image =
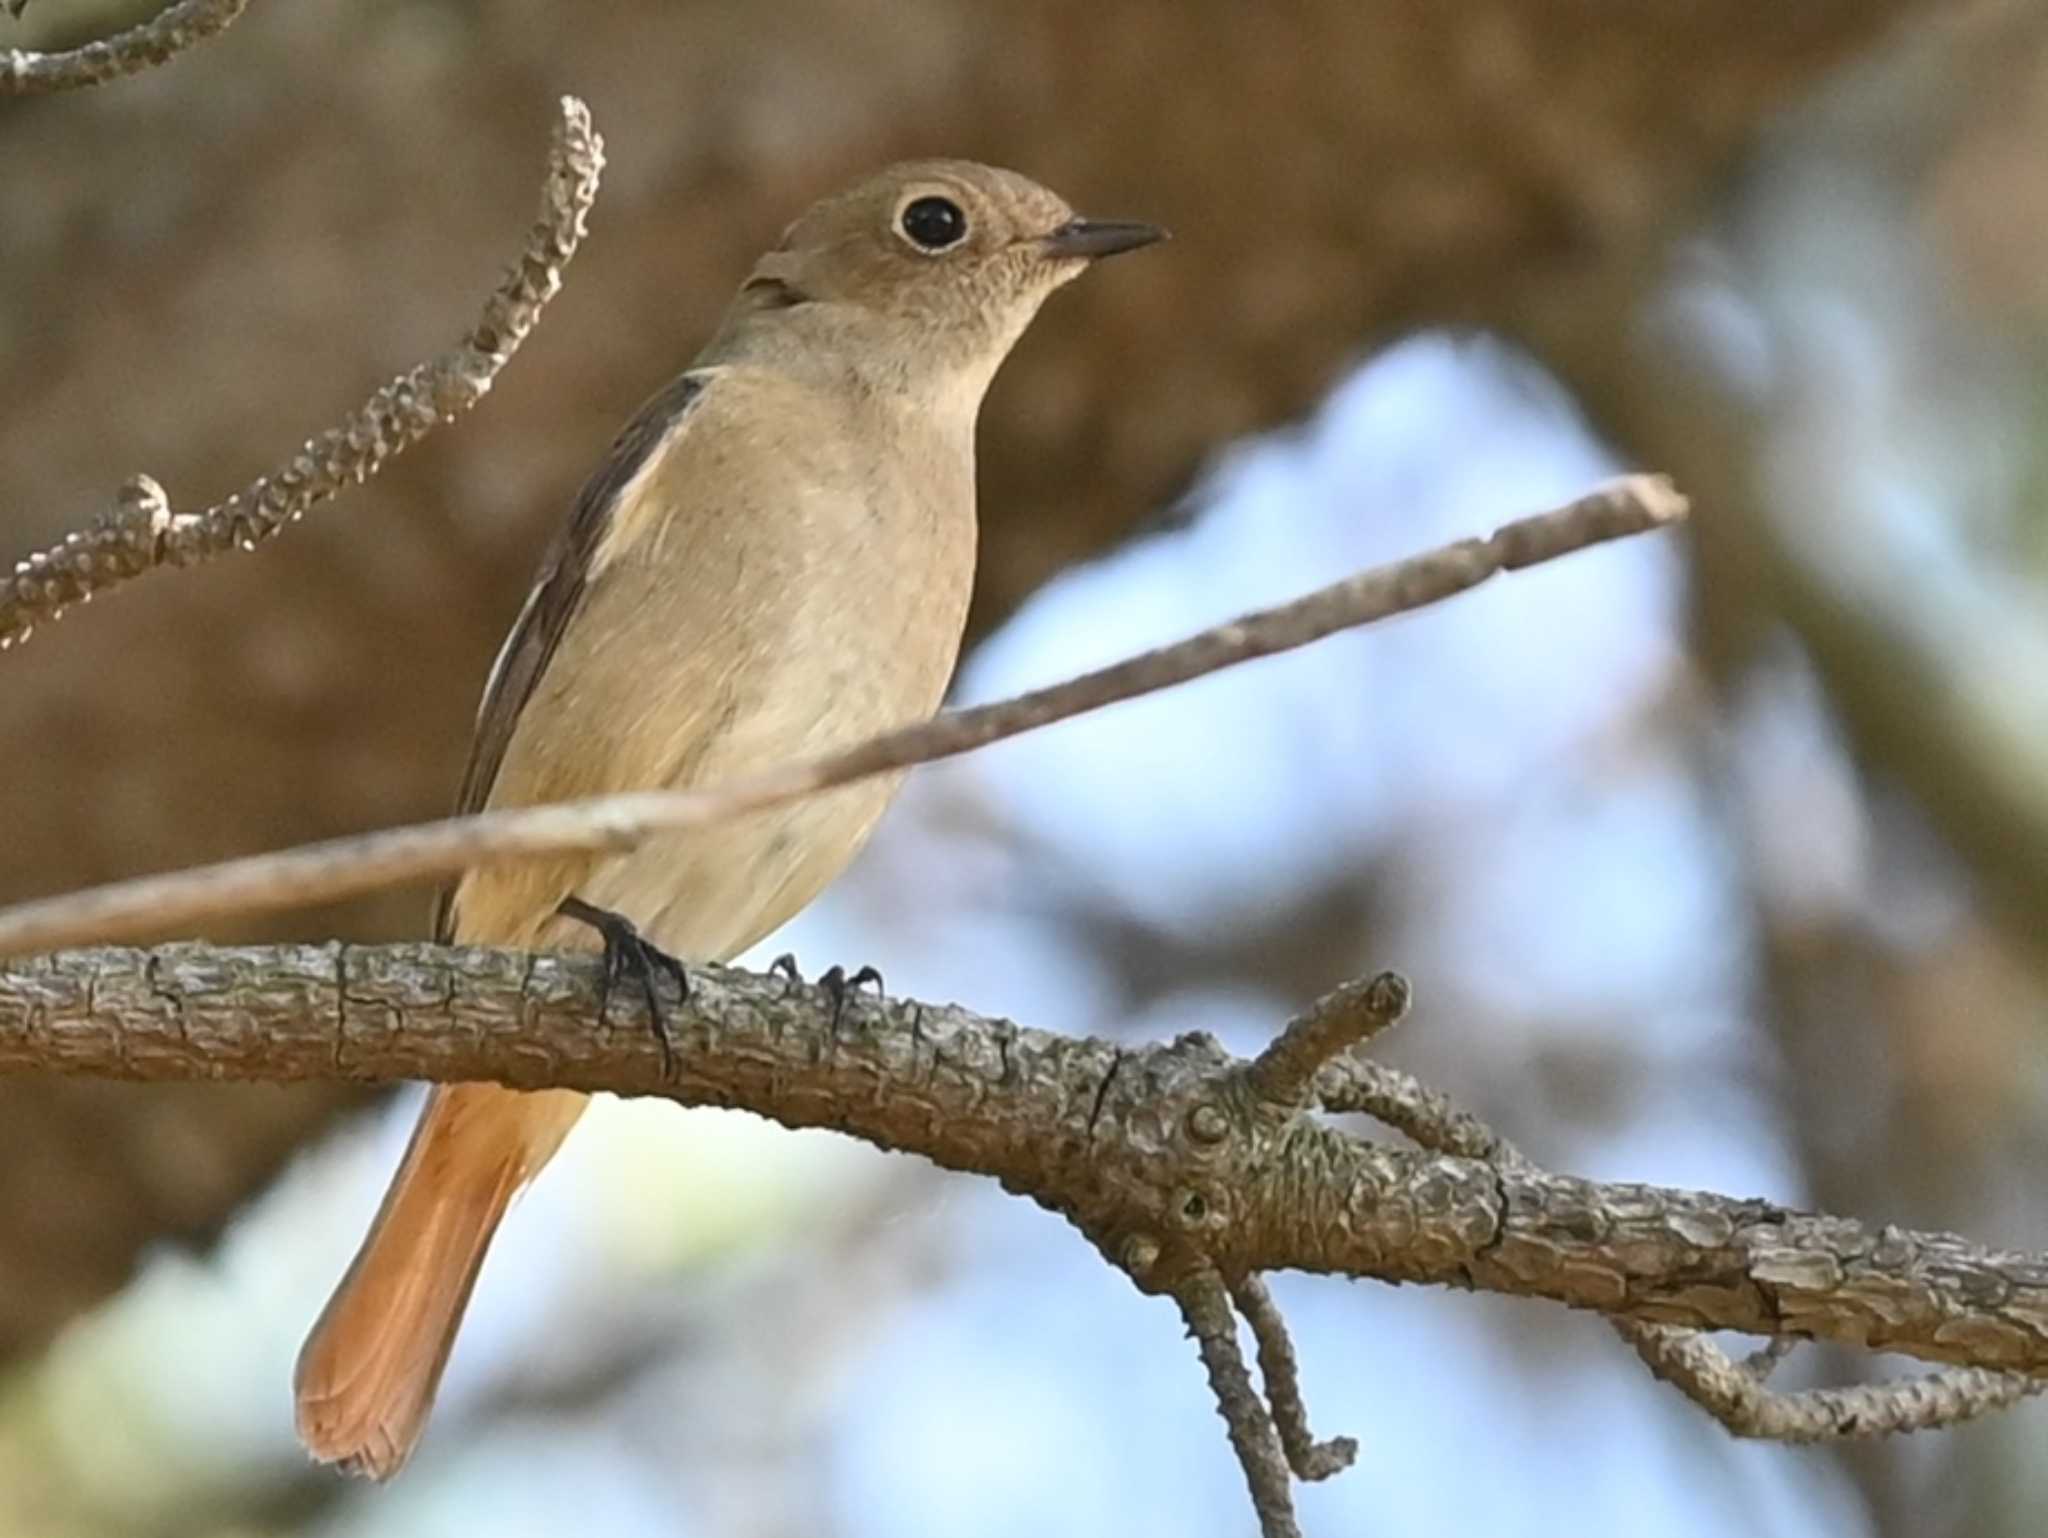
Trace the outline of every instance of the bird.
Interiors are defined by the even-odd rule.
[[[464,813],[635,790],[696,788],[844,746],[935,712],[948,688],[963,639],[976,556],[974,428],[989,383],[1046,298],[1099,259],[1165,238],[1152,223],[1080,218],[1060,196],[1016,172],[959,159],[898,163],[807,209],[748,273],[702,352],[630,419],[577,497],[488,676],[457,804]],[[489,1244],[514,1197],[559,1149],[587,1104],[581,1092],[469,1083],[433,1087],[367,1237],[305,1341],[294,1371],[296,1429],[313,1459],[379,1481],[397,1474],[416,1449]],[[605,1001],[619,978],[638,976],[659,1029],[658,971],[687,989],[686,964],[728,960],[770,934],[820,893],[864,844],[902,775],[858,782],[763,814],[656,836],[631,849],[470,869],[440,896],[433,932],[441,943],[604,952]]]

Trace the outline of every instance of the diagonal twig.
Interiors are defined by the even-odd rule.
[[[197,43],[222,33],[242,15],[250,0],[178,0],[147,21],[106,38],[61,51],[0,49],[0,95],[45,94],[92,86],[158,66]],[[18,17],[24,1],[9,6]]]
[[[1299,1109],[1308,1103],[1318,1072],[1339,1055],[1364,1044],[1400,1021],[1410,1005],[1410,984],[1397,973],[1383,972],[1371,979],[1346,982],[1322,997],[1290,1022],[1254,1061],[1247,1075],[1251,1089],[1262,1101],[1281,1109]]]
[[[115,504],[95,524],[15,563],[11,574],[0,578],[0,651],[30,637],[36,624],[60,617],[66,607],[159,567],[192,565],[238,549],[250,550],[343,489],[373,476],[392,458],[483,398],[561,286],[561,274],[582,240],[603,164],[603,146],[580,99],[562,98],[539,215],[519,260],[488,298],[479,321],[455,348],[392,379],[341,424],[307,443],[289,463],[199,514],[174,514],[160,485],[140,476],[125,484]]]
[[[1312,1087],[1316,1101],[1326,1112],[1367,1114],[1430,1150],[1512,1167],[1532,1167],[1529,1160],[1505,1138],[1444,1094],[1401,1070],[1354,1055],[1343,1055],[1322,1066]]]
[[[837,752],[701,791],[639,793],[448,819],[127,882],[0,909],[0,955],[173,930],[236,914],[324,902],[383,888],[444,877],[478,866],[569,853],[628,849],[654,833],[722,821],[869,777],[960,754],[993,742],[1443,600],[1488,579],[1605,541],[1670,526],[1686,514],[1687,501],[1662,476],[1623,477],[1559,509],[1411,558],[1365,571],[1277,607],[1261,610],[1074,679],[990,705],[952,711]]]

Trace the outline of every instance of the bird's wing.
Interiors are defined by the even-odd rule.
[[[581,489],[567,524],[556,537],[542,565],[540,575],[495,660],[479,708],[472,746],[456,807],[463,816],[484,809],[516,725],[585,594],[594,559],[624,492],[702,396],[709,379],[703,372],[685,372],[649,400],[621,432],[601,468]],[[452,938],[454,885],[441,891],[436,908],[435,935],[444,944]]]

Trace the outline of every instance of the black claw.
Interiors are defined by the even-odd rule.
[[[779,975],[786,979],[782,997],[787,998],[792,990],[803,982],[794,953],[785,952],[775,958],[770,964],[767,970],[770,975]]]
[[[643,938],[630,919],[572,896],[563,900],[557,909],[561,916],[589,925],[602,936],[604,947],[600,1002],[600,1023],[605,1022],[613,989],[629,972],[637,979],[644,994],[653,1033],[661,1049],[664,1075],[673,1072],[674,1048],[666,1005],[662,1001],[655,979],[656,970],[664,972],[676,982],[679,1000],[687,1000],[691,992],[684,963]]]
[[[883,990],[882,974],[872,966],[864,965],[849,977],[842,966],[834,965],[819,977],[818,986],[830,996],[833,1002],[832,1027],[836,1033],[843,1016],[847,995],[867,984],[872,984],[879,995]]]

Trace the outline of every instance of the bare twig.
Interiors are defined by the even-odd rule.
[[[1317,1482],[1351,1467],[1359,1448],[1355,1439],[1345,1435],[1319,1442],[1311,1433],[1306,1407],[1300,1391],[1297,1361],[1285,1321],[1261,1277],[1250,1273],[1231,1284],[1231,1297],[1253,1332],[1266,1398],[1289,1466],[1297,1479]]]
[[[16,563],[10,576],[0,580],[0,651],[28,638],[37,623],[59,617],[68,606],[159,567],[191,565],[237,549],[248,551],[347,486],[367,479],[438,426],[481,400],[560,288],[562,270],[578,249],[603,165],[602,142],[582,101],[565,96],[553,137],[540,214],[520,259],[489,297],[477,324],[456,348],[391,380],[340,425],[309,441],[288,464],[199,514],[175,514],[161,487],[147,477],[134,477],[98,523]]]
[[[1890,1383],[1786,1393],[1768,1390],[1769,1376],[1797,1344],[1794,1336],[1776,1335],[1740,1363],[1697,1329],[1616,1318],[1609,1322],[1659,1379],[1673,1385],[1737,1435],[1789,1442],[1806,1442],[1951,1425],[2008,1406],[2048,1388],[2048,1378],[1957,1367]],[[1424,1148],[1488,1161],[1506,1169],[1535,1169],[1515,1146],[1441,1093],[1396,1070],[1349,1057],[1331,1065],[1317,1082],[1324,1109],[1363,1111],[1404,1133]]]
[[[1672,1384],[1736,1435],[1794,1443],[1913,1431],[1953,1425],[2011,1405],[2048,1389],[2048,1379],[1972,1368],[1947,1368],[1928,1375],[1886,1383],[1782,1393],[1765,1389],[1761,1375],[1748,1363],[1737,1363],[1693,1330],[1615,1320],[1615,1327],[1659,1379]]]
[[[1773,1337],[1750,1353],[1739,1365],[1760,1385],[1766,1384],[1777,1368],[1792,1352],[1798,1343],[1790,1337]]]
[[[177,0],[146,22],[107,38],[62,51],[0,50],[0,95],[43,94],[97,85],[162,64],[197,43],[222,33],[242,15],[250,0]],[[19,17],[26,0],[9,0],[9,9]]]
[[[1203,1269],[1186,1276],[1173,1293],[1198,1349],[1234,1449],[1245,1474],[1263,1538],[1301,1538],[1293,1508],[1288,1463],[1272,1416],[1253,1385],[1236,1337],[1236,1321],[1223,1281],[1213,1270]]]
[[[1287,604],[1263,610],[1077,678],[997,703],[943,714],[829,755],[782,766],[724,786],[689,792],[649,792],[454,818],[106,886],[0,910],[0,954],[172,931],[235,914],[311,904],[450,875],[473,867],[565,853],[627,849],[654,833],[721,821],[875,775],[930,762],[1442,600],[1484,580],[1605,541],[1668,526],[1685,515],[1687,502],[1661,477],[1631,475],[1557,510],[1513,523],[1494,533],[1352,576]]]
[[[1394,972],[1384,972],[1371,979],[1348,982],[1329,992],[1292,1020],[1252,1064],[1247,1078],[1254,1093],[1269,1105],[1297,1110],[1308,1103],[1318,1071],[1341,1054],[1372,1039],[1399,1021],[1409,1008],[1411,990],[1407,980]]]
[[[1457,1156],[1523,1167],[1529,1163],[1505,1138],[1446,1096],[1403,1071],[1353,1056],[1345,1056],[1323,1066],[1314,1084],[1315,1101],[1328,1112],[1368,1114],[1426,1148]]]

